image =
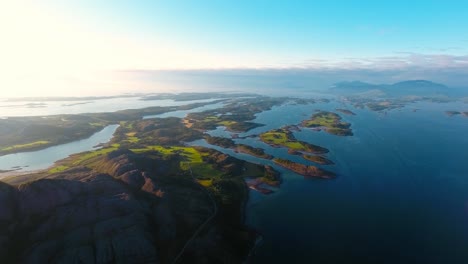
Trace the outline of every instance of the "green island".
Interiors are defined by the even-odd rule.
[[[332,112],[324,111],[320,111],[314,114],[313,114],[311,118],[302,122],[301,126],[309,128],[319,129],[323,129],[327,132],[334,135],[343,136],[352,136],[353,134],[351,128],[350,129],[351,124],[346,122],[341,121],[341,117],[337,114]]]
[[[277,164],[290,170],[298,174],[302,175],[306,178],[314,178],[329,179],[334,178],[336,177],[335,173],[313,166],[306,165],[288,160],[286,159],[276,158],[272,160]]]
[[[305,155],[305,154],[301,156],[305,159],[321,165],[333,165],[334,163],[334,162],[324,157],[315,155]]]
[[[318,154],[323,154],[328,152],[328,149],[315,145],[302,141],[297,140],[294,136],[292,132],[287,128],[281,128],[279,129],[271,130],[264,133],[260,134],[260,140],[267,144],[268,144],[274,147],[284,147],[291,151],[311,153]]]

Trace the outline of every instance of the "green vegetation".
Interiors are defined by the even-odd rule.
[[[107,123],[88,117],[65,115],[59,116],[50,116],[41,118],[35,117],[13,117],[6,119],[0,119],[0,155],[26,151],[31,151],[46,148],[52,146],[69,142],[88,137],[102,129]]]
[[[310,144],[302,141],[298,141],[290,131],[284,128],[282,129],[277,129],[266,132],[260,135],[260,139],[264,142],[274,147],[284,147],[290,149],[288,150],[297,151],[311,153],[315,153],[320,154],[329,152],[328,150],[322,147]]]
[[[60,165],[55,167],[54,167],[47,172],[51,174],[52,174],[61,172],[66,170],[70,168],[68,166]]]
[[[288,98],[280,98],[258,97],[258,96],[254,98],[233,100],[222,108],[214,110],[209,110],[202,112],[189,114],[185,120],[187,124],[190,124],[190,127],[204,131],[211,130],[219,126],[225,126],[229,131],[238,132],[245,132],[262,125],[251,121],[255,119],[255,114],[271,109],[274,105],[280,105],[288,101]]]
[[[324,111],[319,112],[312,115],[311,119],[303,121],[301,125],[305,127],[312,128],[323,128],[329,133],[334,135],[345,136],[352,136],[353,134],[350,128],[351,124],[346,122],[342,122],[340,116],[335,113]]]
[[[0,150],[5,152],[15,150],[29,149],[44,145],[47,145],[51,143],[50,141],[35,141],[37,142],[33,142],[19,145],[15,145],[3,148],[3,149]]]
[[[248,154],[254,156],[265,159],[270,159],[273,157],[270,155],[265,153],[263,149],[259,148],[255,148],[248,145],[242,144],[236,144],[232,139],[220,137],[206,136],[205,135],[205,139],[209,144],[219,146],[225,148],[229,148],[234,150],[237,152]]]
[[[73,165],[84,165],[86,162],[87,161],[96,157],[102,156],[118,149],[118,146],[111,146],[113,147],[102,148],[102,149],[86,152],[79,154],[74,155],[71,157],[76,156],[73,160],[74,160],[72,164]]]
[[[48,147],[87,138],[110,124],[119,124],[128,132],[132,132],[133,127],[135,120],[139,120],[146,115],[154,115],[179,110],[187,110],[222,101],[223,100],[212,102],[208,102],[177,106],[158,107],[151,107],[140,109],[133,109],[104,113],[93,113],[73,115],[59,115],[43,117],[10,117],[6,119],[0,119],[0,155],[3,155],[18,152],[42,149]],[[131,144],[138,143],[139,137],[129,136],[126,140]],[[124,138],[120,138],[118,142],[123,143]],[[180,122],[179,118],[176,122]]]

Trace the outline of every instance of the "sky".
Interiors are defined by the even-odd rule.
[[[1,97],[53,94],[60,95],[141,91],[151,89],[153,85],[136,80],[129,72],[167,70],[205,70],[248,69],[252,70],[279,69],[287,70],[298,69],[348,71],[366,70],[387,71],[420,70],[468,73],[468,1],[417,1],[366,1],[328,1],[206,0],[156,0],[146,1],[102,0],[34,1],[20,0],[14,1],[0,0],[0,72]]]

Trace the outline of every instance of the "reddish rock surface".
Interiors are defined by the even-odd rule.
[[[318,178],[329,179],[337,177],[334,173],[323,169],[321,169],[315,166],[311,166],[298,163],[290,161],[290,160],[281,159],[277,158],[279,159],[274,159],[274,162],[279,165],[288,169],[298,174],[302,175],[306,178]]]

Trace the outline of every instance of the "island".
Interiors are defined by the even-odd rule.
[[[312,115],[313,116],[308,120],[304,120],[300,125],[304,127],[317,129],[322,129],[331,134],[341,136],[352,136],[353,134],[351,128],[351,124],[346,122],[341,121],[341,117],[337,114],[332,112],[324,111],[320,111]]]
[[[356,115],[355,113],[347,109],[343,109],[337,108],[336,111],[347,115]]]
[[[334,178],[336,177],[335,173],[322,169],[319,168],[315,166],[311,166],[298,163],[286,159],[276,158],[272,160],[277,164],[290,170],[298,174],[302,175],[306,178],[312,178],[329,179]]]
[[[265,151],[261,148],[256,148],[248,145],[242,144],[238,144],[235,150],[238,152],[247,154],[260,158],[270,160],[274,157],[273,156],[269,154],[265,153]]]

